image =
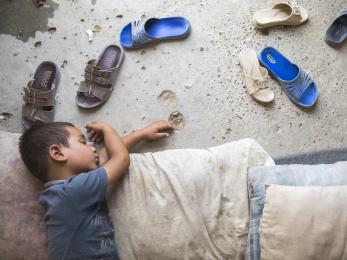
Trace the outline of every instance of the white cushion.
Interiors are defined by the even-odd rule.
[[[347,209],[346,205],[347,197],[347,186],[338,186],[312,187],[271,185],[267,187],[265,203],[261,225],[260,234],[261,255],[263,260],[305,260],[336,260],[347,259]]]

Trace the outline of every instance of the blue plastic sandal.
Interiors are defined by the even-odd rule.
[[[140,48],[146,46],[155,42],[172,39],[178,39],[187,37],[189,34],[191,29],[190,24],[187,19],[182,17],[154,18],[147,19],[145,15],[140,20],[132,22],[125,26],[122,30],[120,34],[120,44],[126,48],[133,49]]]
[[[316,85],[307,73],[300,69],[297,65],[290,62],[287,58],[274,48],[270,47],[266,47],[259,53],[258,57],[260,62],[264,67],[268,69],[270,75],[274,77],[281,85],[285,91],[287,95],[293,102],[299,106],[306,108],[312,107],[316,103],[318,96],[318,91]]]

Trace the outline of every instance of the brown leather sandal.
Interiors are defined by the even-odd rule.
[[[123,59],[124,55],[122,48],[117,45],[109,45],[104,49],[100,55],[98,60],[93,59],[89,61],[86,66],[84,76],[85,80],[81,82],[77,93],[76,102],[79,107],[84,108],[93,108],[98,106],[104,103],[110,96],[113,90],[113,85],[115,81],[119,67]]]
[[[40,122],[44,122],[44,123],[53,121],[54,113],[55,96],[56,90],[59,80],[59,72],[57,66],[53,62],[47,61],[43,61],[38,67],[34,75],[34,79],[28,82],[27,86],[23,88],[24,90],[24,94],[23,98],[25,103],[22,108],[22,113],[23,125],[25,129],[29,128],[35,123]]]

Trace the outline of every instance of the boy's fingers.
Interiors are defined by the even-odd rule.
[[[92,130],[92,134],[88,137],[93,141],[95,141],[96,137],[97,139],[98,133],[94,131],[93,132]]]
[[[94,134],[92,133],[88,133],[88,138],[91,139],[92,139],[92,138]]]
[[[89,135],[89,139],[95,142],[100,142],[102,139],[102,135],[98,132],[94,130],[91,130],[91,134]]]
[[[98,125],[96,123],[98,122],[92,122],[87,124],[86,124],[85,128],[89,129],[93,129]]]
[[[164,138],[169,136],[169,133],[158,133],[157,132],[156,137],[160,138]]]
[[[166,126],[169,128],[174,128],[174,127],[171,122],[166,122]]]
[[[100,134],[96,133],[94,136],[94,140],[96,141],[100,138]]]
[[[90,137],[94,135],[95,133],[95,131],[90,129],[86,132],[88,133],[88,137],[89,135]]]
[[[163,129],[172,129],[173,127],[173,126],[170,122],[164,121],[163,121],[159,123],[158,128],[158,129],[162,130]]]
[[[160,131],[171,130],[174,128],[172,125],[171,125],[166,125],[157,129]]]

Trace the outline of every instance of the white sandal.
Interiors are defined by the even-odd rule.
[[[260,10],[254,13],[253,20],[254,26],[260,29],[281,25],[293,25],[291,26],[299,25],[307,21],[309,16],[307,10],[301,6],[298,5],[296,1],[290,0],[292,1],[276,3],[271,9],[266,9]]]
[[[270,85],[268,70],[260,66],[256,52],[252,49],[243,49],[240,54],[240,63],[243,69],[245,75],[246,87],[249,94],[256,100],[263,103],[267,103],[273,101],[274,97],[274,92],[271,90]]]

